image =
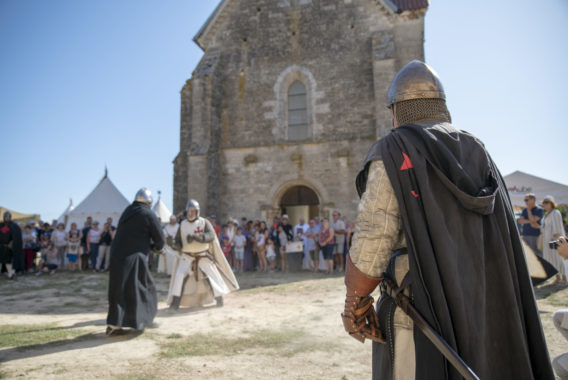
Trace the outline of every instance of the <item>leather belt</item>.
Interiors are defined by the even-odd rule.
[[[204,251],[200,252],[194,252],[196,253],[190,252],[183,252],[184,254],[189,256],[195,260],[192,263],[192,272],[194,273],[196,281],[200,280],[199,279],[199,260],[205,258],[209,258],[212,262],[213,260],[208,251]]]

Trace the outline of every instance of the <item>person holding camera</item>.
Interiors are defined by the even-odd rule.
[[[567,285],[566,276],[564,261],[550,245],[549,242],[557,240],[560,236],[564,236],[564,230],[560,211],[556,207],[555,199],[549,195],[544,198],[542,202],[545,213],[542,221],[541,230],[543,245],[543,257],[553,265],[558,272],[556,279],[555,284],[563,285]]]
[[[560,333],[568,340],[568,309],[560,309],[553,314],[553,323]],[[554,370],[559,378],[563,380],[568,380],[568,352],[563,354],[562,354],[553,359],[552,364]],[[551,248],[557,248],[557,253],[565,264],[568,262],[568,241],[565,236],[561,236],[556,241],[549,244]]]

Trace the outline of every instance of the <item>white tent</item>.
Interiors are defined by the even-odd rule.
[[[168,223],[169,219],[172,214],[165,204],[160,200],[162,199],[158,199],[158,200],[152,208],[152,209],[157,216],[160,220],[162,224]]]
[[[521,208],[525,208],[524,197],[527,193],[534,193],[539,204],[545,196],[550,195],[554,196],[556,204],[568,204],[568,186],[558,183],[539,177],[519,171],[516,171],[504,177],[504,180],[510,196],[513,207]]]
[[[107,218],[110,217],[114,220],[112,224],[116,226],[121,215],[124,210],[130,203],[122,194],[110,180],[105,171],[105,175],[89,195],[76,207],[67,214],[68,218],[66,228],[69,229],[72,223],[76,223],[79,229],[83,228],[85,221],[89,215],[94,221],[98,221],[101,225],[105,223]]]
[[[72,199],[70,199],[70,202],[67,208],[66,209],[60,216],[57,220],[57,224],[62,223],[67,226],[67,221],[69,217],[68,214],[74,209],[74,205],[73,204]]]

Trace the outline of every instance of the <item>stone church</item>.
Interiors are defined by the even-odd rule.
[[[222,0],[193,39],[205,53],[181,92],[180,151],[174,161],[174,211],[183,210],[188,199],[193,198],[200,202],[202,215],[216,214],[222,223],[229,217],[271,220],[273,216],[287,213],[294,225],[300,215],[329,217],[334,209],[351,220],[356,217],[358,199],[354,182],[365,154],[375,140],[387,134],[392,125],[390,111],[385,107],[388,87],[396,72],[405,64],[414,59],[424,60],[424,20],[428,0]]]

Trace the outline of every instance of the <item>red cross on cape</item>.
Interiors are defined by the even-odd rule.
[[[404,160],[400,169],[402,171],[408,170],[413,168],[413,165],[410,159],[406,153],[402,152]]]

